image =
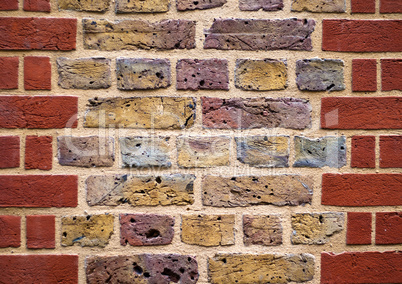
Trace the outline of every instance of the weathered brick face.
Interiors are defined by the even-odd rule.
[[[20,0],[0,0],[0,283],[47,283],[79,284],[90,283],[187,284],[245,284],[264,283],[379,284],[402,283],[402,265],[402,36],[402,0]]]

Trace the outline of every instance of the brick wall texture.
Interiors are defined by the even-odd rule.
[[[6,0],[0,0],[0,283],[76,283],[207,284],[300,283],[319,284],[402,283],[402,0]]]

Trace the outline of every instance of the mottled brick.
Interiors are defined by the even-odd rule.
[[[234,245],[234,235],[235,215],[208,215],[202,214],[200,215],[182,215],[181,234],[181,238],[182,242],[195,245],[206,246],[217,246]]]
[[[399,0],[380,0],[380,13],[402,13],[402,2]]]
[[[227,3],[227,0],[200,0],[196,1],[190,0],[177,0],[176,2],[176,6],[178,11],[195,10],[200,10],[209,9],[213,8],[220,7]]]
[[[26,217],[26,228],[27,248],[32,249],[40,249],[44,248],[53,249],[55,248],[55,215],[30,215]]]
[[[311,106],[308,100],[303,99],[289,98],[239,98],[223,99],[219,98],[201,97],[202,104],[203,124],[204,128],[221,129],[241,129],[264,128],[274,128],[278,127],[296,129],[302,129],[310,127],[311,121]]]
[[[188,168],[193,167],[206,167],[225,166],[229,165],[229,161],[230,155],[229,151],[231,143],[231,138],[224,136],[208,136],[186,137],[182,136],[177,138],[177,161],[179,166]]]
[[[340,168],[346,165],[346,155],[347,151],[346,146],[346,136],[334,137],[329,136],[315,139],[311,139],[303,137],[295,136],[294,140],[295,158],[294,167],[311,167],[315,168],[328,166],[334,168]]]
[[[169,0],[117,0],[116,3],[115,9],[116,13],[155,13],[166,12],[169,10],[170,2]]]
[[[171,83],[171,76],[170,61],[167,59],[157,59],[135,58],[116,58],[116,66],[117,88],[123,90],[141,90],[150,89],[167,88]]]
[[[124,167],[171,167],[170,151],[169,141],[169,137],[124,137],[119,139],[122,161]]]
[[[72,59],[61,57],[57,59],[57,63],[59,78],[58,82],[59,86],[65,89],[96,89],[109,88],[111,85],[111,75],[110,66],[111,60],[103,58],[86,58]]]
[[[58,4],[59,10],[71,10],[78,11],[97,12],[104,12],[108,10],[110,2],[110,0],[58,0]]]
[[[282,244],[282,227],[280,217],[276,215],[243,215],[243,241],[245,245],[253,245],[276,246]]]
[[[402,244],[402,212],[376,212],[376,229],[375,244],[379,245]]]
[[[139,255],[103,256],[91,256],[86,258],[86,279],[88,284],[99,283],[105,283],[111,279],[117,283],[139,283],[150,284],[154,283],[163,284],[177,283],[184,284],[195,284],[198,279],[198,265],[195,257],[187,255],[169,254],[143,254]]]
[[[375,13],[376,5],[376,0],[351,0],[351,7],[352,13],[362,13],[373,14]]]
[[[21,243],[21,217],[19,216],[5,215],[0,215],[0,248],[13,247],[20,247]]]
[[[265,11],[275,11],[282,10],[284,6],[283,1],[284,0],[239,0],[239,6],[240,10],[245,11],[257,11],[261,9]]]
[[[145,129],[180,129],[189,128],[193,126],[195,118],[195,114],[196,102],[195,98],[189,97],[131,97],[127,98],[117,97],[112,98],[98,98],[90,99],[85,116],[84,127],[96,128],[101,127],[115,127]]]
[[[372,217],[372,214],[369,212],[348,212],[347,217],[347,224],[346,243],[349,245],[366,245],[371,244]]]
[[[288,167],[289,151],[289,136],[244,136],[240,137],[234,137],[237,145],[237,159],[241,162],[252,166],[259,167]]]
[[[341,13],[345,12],[346,8],[346,5],[345,0],[329,0],[331,1],[325,0],[292,0],[292,5],[290,10],[300,12],[304,11],[322,13]]]
[[[261,60],[240,59],[236,60],[235,77],[235,87],[245,90],[265,91],[272,90],[281,90],[287,88],[287,65],[286,60],[267,59]]]
[[[105,20],[98,20],[85,18],[83,21],[84,45],[85,49],[105,50],[109,51],[114,50],[121,50],[154,49],[159,50],[182,49],[191,49],[195,48],[195,22],[186,20],[163,20],[159,22],[152,23],[142,20],[123,20],[112,22]]]
[[[258,176],[221,177],[206,175],[202,181],[202,197],[204,206],[223,207],[242,207],[256,205],[270,204],[278,206],[291,205],[299,205],[311,203],[312,195],[312,183],[311,178],[294,175]]]
[[[344,76],[343,72],[344,64],[342,60],[324,59],[310,59],[298,60],[296,63],[296,83],[299,90],[308,91],[339,91],[345,89],[344,80]]]
[[[18,76],[19,62],[19,57],[0,57],[0,89],[18,89],[18,80],[19,74]]]
[[[132,246],[141,246],[164,245],[169,244],[172,242],[174,235],[174,227],[175,219],[172,217],[167,215],[145,214],[120,214],[120,244],[124,246],[128,244]]]
[[[352,59],[352,89],[354,92],[359,91],[377,91],[377,64],[376,59]]]
[[[93,206],[97,205],[106,206],[115,206],[127,203],[133,206],[182,205],[190,205],[194,203],[193,188],[193,184],[195,179],[194,175],[171,174],[158,176],[152,175],[134,176],[136,175],[109,175],[89,176],[86,181],[87,197],[88,205]]]
[[[177,76],[177,81],[176,88],[180,90],[191,90],[208,89],[229,90],[229,85],[227,60],[223,59],[208,59],[202,60],[194,59],[182,59],[177,62],[176,68]]]
[[[315,259],[313,255],[307,254],[230,254],[217,254],[213,257],[208,259],[208,274],[211,283],[218,284],[236,283],[240,284],[257,283],[277,283],[302,282],[312,280],[314,276]]]
[[[51,66],[49,57],[28,56],[24,58],[24,90],[51,90]]]
[[[351,155],[351,168],[375,168],[375,136],[352,136]]]
[[[312,50],[312,46],[311,35],[315,27],[315,21],[310,19],[278,19],[274,20],[264,19],[215,19],[210,29],[204,31],[205,36],[204,49],[235,50],[279,50],[283,49],[288,50]]]
[[[112,166],[115,158],[114,153],[114,138],[110,137],[89,136],[89,137],[60,136],[59,136],[57,139],[58,145],[58,155],[59,163],[64,166],[93,167],[108,167]]]
[[[14,168],[19,167],[20,163],[20,137],[18,136],[0,136],[0,168]]]
[[[327,243],[332,235],[339,232],[343,230],[344,224],[344,213],[335,213],[331,212],[329,213],[300,213],[292,214],[291,219],[291,223],[293,231],[291,236],[291,240],[292,244],[323,244]]]
[[[26,136],[25,147],[25,169],[31,169],[50,170],[52,169],[53,151],[52,146],[53,136]]]
[[[382,91],[386,91],[397,90],[401,91],[402,89],[402,59],[382,59],[381,62],[381,83]]]
[[[95,246],[104,247],[108,244],[111,237],[113,233],[113,228],[114,216],[106,214],[104,215],[90,215],[84,216],[62,217],[61,220],[61,246],[71,246],[75,244],[81,245],[82,247],[87,246],[91,247]]]
[[[380,146],[380,163],[379,163],[381,168],[402,168],[402,135],[396,136],[398,135],[391,135],[389,136],[380,136],[379,142]]]
[[[47,12],[50,12],[51,10],[50,0],[24,0],[23,3],[23,7],[24,11]]]
[[[3,0],[1,1],[0,2],[0,11],[7,11],[14,10],[18,10],[18,0]]]

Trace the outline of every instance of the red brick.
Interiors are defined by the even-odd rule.
[[[402,59],[382,59],[381,62],[381,69],[382,75],[381,73],[382,81],[382,91],[401,90],[402,90]]]
[[[377,91],[377,75],[376,64],[377,64],[375,59],[352,59],[352,91]]]
[[[74,175],[0,175],[0,207],[77,207],[78,176]]]
[[[0,139],[0,168],[12,168],[19,167],[20,163],[20,140],[19,136],[1,136]]]
[[[380,0],[380,13],[402,13],[402,1],[400,0]]]
[[[0,0],[0,11],[17,10],[18,10],[18,0]]]
[[[402,168],[402,136],[396,136],[380,136],[380,168]]]
[[[48,0],[24,0],[23,9],[26,11],[48,12],[50,12],[51,7],[50,5],[50,1]]]
[[[78,97],[61,96],[37,96],[33,97],[27,96],[0,96],[0,128],[36,128],[40,129],[59,128],[77,128]]]
[[[321,284],[370,284],[374,283],[378,284],[383,283],[401,283],[402,275],[402,252],[394,251],[396,252],[391,251],[387,252],[347,252],[339,254],[329,253],[321,253]]]
[[[375,136],[352,136],[351,159],[351,167],[358,168],[375,168]]]
[[[2,283],[53,283],[74,284],[78,283],[78,255],[0,255],[0,278]]]
[[[351,5],[352,13],[369,13],[374,14],[375,12],[375,0],[351,0]]]
[[[0,216],[0,248],[11,247],[20,247],[21,241],[21,217],[19,216],[10,216],[2,215],[4,216]]]
[[[376,244],[402,244],[402,212],[377,212],[376,215]]]
[[[18,89],[18,72],[19,58],[17,57],[0,57],[0,89]]]
[[[395,206],[402,205],[402,174],[331,174],[327,173],[322,176],[322,205],[347,206]]]
[[[2,17],[0,20],[0,32],[1,36],[0,45],[0,50],[74,50],[76,46],[76,41],[77,19],[61,18],[38,18],[6,17]]]
[[[348,212],[346,243],[349,245],[358,245],[371,244],[371,235],[372,221],[372,217],[371,213],[361,212]]]
[[[31,249],[51,248],[55,248],[55,216],[51,215],[32,215],[30,216],[26,216],[26,229],[27,247]]]
[[[51,66],[49,57],[38,57],[30,56],[24,58],[24,86],[25,90],[51,90]]]
[[[25,163],[25,169],[33,169],[50,170],[52,167],[52,144],[53,136],[26,136]]]
[[[358,52],[398,52],[402,51],[402,37],[400,36],[402,28],[402,20],[343,20],[323,20],[323,33],[322,50],[327,51]]]
[[[321,99],[321,127],[325,129],[402,129],[402,97],[326,97]]]

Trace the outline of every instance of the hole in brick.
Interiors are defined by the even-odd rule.
[[[149,278],[150,276],[151,275],[147,272],[146,272],[142,275],[146,278]]]
[[[205,83],[204,79],[203,81],[202,79],[199,84],[201,85],[199,86],[203,86]]]
[[[194,5],[198,5],[200,3],[198,1],[194,1],[193,3]]]
[[[67,237],[67,232],[63,232],[63,237]]]
[[[131,218],[130,221],[131,223],[135,223],[136,222],[134,218]]]
[[[156,177],[155,181],[158,183],[161,183],[161,177],[157,176],[159,177]]]
[[[179,270],[181,274],[182,272],[182,275],[185,271],[185,269],[184,268],[180,268]]]
[[[319,222],[322,223],[323,223],[323,216],[321,214],[319,217]]]
[[[163,272],[161,274],[165,276],[168,276],[169,280],[175,283],[179,282],[180,278],[180,275],[179,275],[171,270],[167,268],[164,268]]]
[[[88,220],[92,217],[89,215],[87,217],[86,215],[86,220]]]
[[[227,263],[227,261],[225,257],[224,259],[222,259],[223,264],[224,263]]]
[[[154,229],[150,229],[147,233],[146,231],[146,238],[155,238],[160,236],[160,232],[159,231]]]
[[[217,219],[218,220],[220,221],[221,219],[220,215]]]
[[[143,272],[143,270],[140,266],[136,265],[136,263],[134,263],[132,264],[136,266],[134,266],[134,270],[137,274],[141,275]]]

